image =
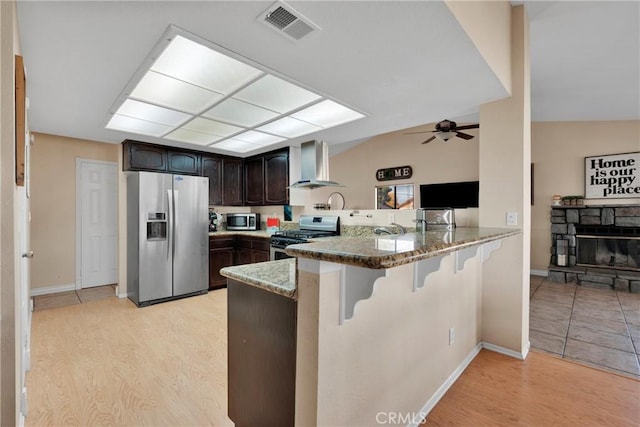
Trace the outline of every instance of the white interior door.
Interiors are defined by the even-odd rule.
[[[25,177],[24,186],[17,186],[16,197],[18,233],[17,239],[21,256],[19,273],[20,291],[19,301],[20,317],[21,362],[20,377],[20,406],[21,418],[27,417],[26,378],[25,374],[30,368],[30,332],[31,324],[30,289],[30,261],[34,254],[30,250],[30,209],[29,196],[30,174],[30,146],[29,135],[27,131],[25,145]]]
[[[85,288],[117,283],[117,163],[81,159],[77,159],[78,198],[77,203],[79,209],[77,221],[80,226],[78,255],[79,277],[76,282],[76,288]]]

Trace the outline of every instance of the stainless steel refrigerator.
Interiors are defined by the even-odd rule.
[[[148,172],[127,173],[127,286],[128,296],[138,307],[168,300],[207,292],[209,275],[208,252],[208,178],[204,177],[165,174]]]

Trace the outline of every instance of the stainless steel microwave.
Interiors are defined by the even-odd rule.
[[[254,213],[230,213],[226,215],[226,226],[227,230],[260,230],[260,214]]]

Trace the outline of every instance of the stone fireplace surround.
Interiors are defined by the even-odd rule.
[[[587,226],[623,227],[631,229],[640,229],[640,205],[604,205],[602,206],[553,206],[551,212],[551,229],[552,241],[550,263],[548,270],[548,279],[554,282],[567,283],[576,283],[583,286],[631,292],[640,294],[640,272],[603,268],[580,266],[576,265],[576,227]],[[557,241],[562,239],[568,242],[567,266],[557,266]]]

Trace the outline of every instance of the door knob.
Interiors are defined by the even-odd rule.
[[[34,256],[34,252],[32,251],[28,251],[30,252],[24,253],[23,252],[22,257],[25,258],[33,258]]]

